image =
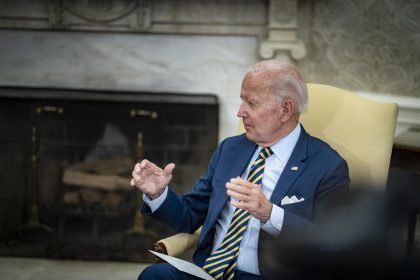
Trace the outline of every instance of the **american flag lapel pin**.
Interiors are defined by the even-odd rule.
[[[298,166],[292,166],[291,169],[293,171],[297,171],[298,170]]]

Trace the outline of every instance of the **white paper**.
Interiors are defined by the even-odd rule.
[[[214,280],[206,271],[194,264],[181,259],[163,254],[150,250],[148,250],[152,253],[162,259],[176,268],[181,271],[195,276],[203,279],[210,280]]]

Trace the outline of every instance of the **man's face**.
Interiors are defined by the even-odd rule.
[[[268,82],[270,79],[270,73],[264,72],[259,73],[250,73],[246,75],[243,81],[241,91],[241,97],[242,101],[237,116],[241,118],[242,116],[247,138],[261,146],[270,146],[283,136],[283,124],[285,120],[283,112],[283,101],[276,100],[273,94],[272,85]]]

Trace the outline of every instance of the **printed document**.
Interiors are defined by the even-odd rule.
[[[210,280],[215,280],[208,273],[201,268],[194,264],[181,259],[163,254],[154,251],[148,250],[152,253],[162,259],[176,268],[181,271],[195,276],[203,279]]]

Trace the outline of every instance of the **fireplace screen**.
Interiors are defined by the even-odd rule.
[[[2,201],[1,254],[15,256],[33,256],[86,259],[127,260],[149,260],[153,258],[147,252],[153,242],[162,237],[173,234],[172,230],[156,221],[140,215],[141,193],[130,186],[131,172],[135,162],[142,158],[147,158],[162,166],[170,162],[177,163],[171,187],[180,193],[188,192],[195,179],[205,172],[208,160],[217,143],[218,105],[216,97],[209,95],[192,95],[149,93],[50,90],[42,89],[2,88],[1,93],[1,138],[2,145],[1,174],[4,184],[0,196]]]

